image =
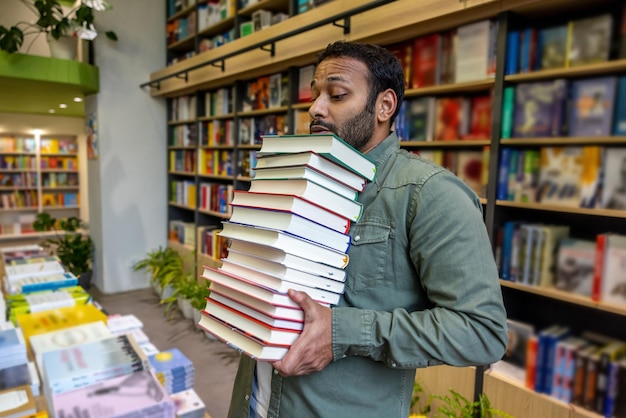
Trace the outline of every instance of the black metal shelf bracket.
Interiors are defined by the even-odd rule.
[[[343,20],[343,24],[338,23],[338,21],[336,21],[332,23],[333,25],[344,29],[342,34],[346,35],[350,33],[351,25],[350,27],[351,21],[350,16],[346,16]]]
[[[188,72],[183,72],[185,73],[180,73],[175,75],[175,77],[180,79],[184,79],[185,82],[188,82]]]
[[[160,81],[155,81],[157,82],[152,82],[148,83],[149,87],[151,88],[155,88],[156,90],[160,90]]]
[[[220,68],[223,73],[225,70],[225,61],[224,59],[220,59],[210,63],[212,66]]]
[[[271,43],[264,45],[261,46],[260,49],[266,51],[270,52],[270,56],[273,57],[275,56],[275,42],[271,42]]]

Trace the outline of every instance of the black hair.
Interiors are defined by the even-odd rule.
[[[370,88],[367,106],[372,112],[378,94],[388,89],[392,89],[395,93],[397,97],[397,105],[390,121],[392,126],[397,115],[404,97],[404,75],[402,67],[399,60],[387,49],[378,45],[355,42],[337,41],[328,45],[325,50],[319,53],[317,59],[317,65],[329,58],[349,57],[362,62],[369,70],[367,78],[371,87]]]

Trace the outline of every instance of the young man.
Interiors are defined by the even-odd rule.
[[[488,364],[501,358],[506,348],[506,314],[503,306],[496,267],[481,213],[481,204],[472,190],[448,171],[399,148],[398,138],[391,130],[404,94],[403,72],[398,60],[387,50],[378,46],[340,41],[330,45],[320,54],[312,85],[313,99],[309,112],[312,118],[310,133],[333,132],[378,163],[377,178],[359,195],[364,207],[363,218],[349,229],[352,239],[345,291],[339,304],[331,309],[315,303],[305,293],[289,291],[291,298],[301,305],[305,313],[304,330],[283,359],[272,364],[254,361],[243,355],[234,387],[229,416],[233,418],[264,417],[391,417],[404,418],[408,416],[416,368],[442,364],[461,366]]]

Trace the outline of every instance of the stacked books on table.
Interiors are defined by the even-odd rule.
[[[159,381],[164,387],[168,394],[172,394],[188,390],[193,390],[195,373],[193,363],[176,347],[171,349],[162,351],[158,353],[148,356],[148,360],[151,368]]]
[[[349,261],[348,252],[351,241],[348,231],[352,222],[359,222],[363,208],[357,196],[376,175],[376,164],[334,134],[308,135],[264,136],[261,149],[258,154],[255,176],[248,191],[235,191],[232,202],[232,214],[219,234],[229,239],[228,255],[222,259],[222,266],[217,269],[205,266],[203,277],[210,281],[210,295],[198,325],[224,342],[258,360],[272,361],[282,358],[301,332],[303,325],[303,311],[287,294],[289,289],[306,292],[312,299],[326,306],[338,304],[345,285],[345,268]]]
[[[52,290],[64,287],[74,286],[78,284],[78,279],[70,272],[66,272],[63,266],[58,258],[54,256],[39,256],[13,260],[5,264],[4,290],[6,294],[12,295],[22,293],[27,293],[44,290]]]

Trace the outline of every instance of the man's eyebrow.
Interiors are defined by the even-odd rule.
[[[346,82],[348,81],[344,78],[340,76],[330,76],[325,80],[328,82]],[[312,88],[315,84],[315,79],[311,81],[311,86]]]

